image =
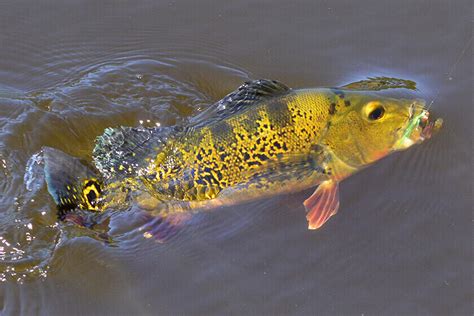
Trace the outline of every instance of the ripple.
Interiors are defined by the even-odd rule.
[[[138,228],[145,223],[138,210],[110,213],[110,222],[104,222],[105,231],[85,229],[62,223],[57,223],[55,208],[45,186],[41,150],[42,146],[51,146],[85,159],[89,160],[95,137],[101,134],[106,127],[122,125],[134,126],[141,124],[146,126],[176,124],[204,109],[248,78],[247,73],[228,64],[220,64],[191,57],[181,59],[164,55],[158,58],[141,54],[96,60],[90,63],[83,63],[70,73],[63,73],[64,80],[49,87],[28,92],[5,88],[0,91],[0,173],[2,179],[0,203],[4,210],[0,215],[0,280],[9,280],[21,283],[47,276],[60,270],[64,264],[68,264],[75,251],[87,256],[95,256],[88,247],[76,246],[82,244],[75,241],[86,239],[96,244],[103,251],[104,247],[119,256],[138,256],[146,243]],[[51,71],[65,66],[48,63],[43,71]],[[64,48],[65,55],[74,53]],[[75,249],[71,254],[64,247]],[[79,56],[71,63],[79,63]],[[174,248],[180,244],[179,237],[176,242]],[[160,248],[165,251],[168,245]]]

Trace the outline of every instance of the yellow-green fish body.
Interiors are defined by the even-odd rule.
[[[317,190],[305,203],[310,228],[318,228],[332,215],[336,213],[339,205],[337,183],[349,175],[393,151],[403,149],[430,136],[427,127],[428,112],[424,109],[422,101],[389,98],[373,91],[396,86],[382,78],[370,81],[372,92],[361,89],[365,81],[340,88],[321,88],[293,90],[276,81],[260,80],[248,82],[184,126],[160,129],[130,128],[109,129],[98,139],[94,155],[95,166],[101,175],[90,182],[91,175],[84,176],[83,186],[68,185],[83,193],[74,203],[62,203],[92,210],[118,207],[133,196],[144,207],[166,214],[232,204],[318,186]]]
[[[158,197],[165,196],[187,201],[212,199],[217,197],[224,189],[240,186],[251,186],[253,190],[261,191],[257,195],[268,193],[275,194],[289,185],[300,187],[308,187],[321,180],[327,179],[330,173],[328,155],[319,144],[329,121],[331,104],[338,102],[336,95],[328,89],[316,89],[292,93],[261,102],[229,117],[189,131],[171,141],[164,152],[160,153],[150,167],[152,172],[144,177]]]

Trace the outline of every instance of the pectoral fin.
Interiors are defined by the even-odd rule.
[[[317,229],[321,227],[331,216],[336,214],[338,210],[339,204],[338,182],[336,182],[329,180],[321,183],[310,197],[304,201],[304,205],[306,209],[307,213],[306,217],[308,221],[308,229]]]

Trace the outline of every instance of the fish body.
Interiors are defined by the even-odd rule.
[[[400,82],[393,84],[384,79],[377,78],[336,88],[291,89],[277,81],[259,80],[246,83],[201,114],[191,119],[187,125],[163,128],[124,128],[108,129],[97,140],[94,156],[95,170],[67,180],[68,183],[55,182],[54,169],[47,178],[48,186],[59,207],[64,206],[98,211],[122,206],[133,198],[143,207],[168,215],[196,209],[208,209],[306,189],[317,186],[315,193],[304,202],[310,229],[320,228],[339,209],[338,183],[348,176],[394,151],[405,149],[431,136],[434,123],[427,122],[429,114],[422,100],[389,98],[375,91],[387,88],[399,88]],[[50,158],[45,165],[62,164]],[[77,200],[71,199],[71,192],[79,192]],[[371,90],[365,90],[368,82]]]
[[[248,109],[224,119],[191,130],[172,140],[163,158],[155,160],[150,167],[151,171],[146,177],[152,187],[155,194],[189,201],[213,199],[218,197],[221,192],[229,188],[252,186],[251,191],[246,193],[259,196],[278,193],[289,185],[306,188],[328,177],[330,158],[329,153],[319,146],[330,115],[330,103],[337,102],[336,95],[328,89],[316,89],[305,91],[296,91],[287,95],[260,102]]]

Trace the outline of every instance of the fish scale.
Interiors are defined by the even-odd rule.
[[[225,119],[194,130],[192,134],[177,138],[172,143],[170,152],[180,154],[174,154],[163,162],[154,166],[158,175],[153,184],[157,192],[172,194],[176,199],[199,200],[214,198],[221,190],[249,180],[265,170],[281,156],[290,153],[294,155],[303,155],[308,153],[327,123],[329,105],[338,99],[337,95],[327,88],[319,91],[308,91],[294,92],[288,95],[273,98],[249,109]],[[183,178],[183,174],[189,174],[192,169],[193,179],[175,184],[174,178]],[[275,174],[280,172],[277,166],[273,168]],[[266,186],[271,190],[269,182]]]

